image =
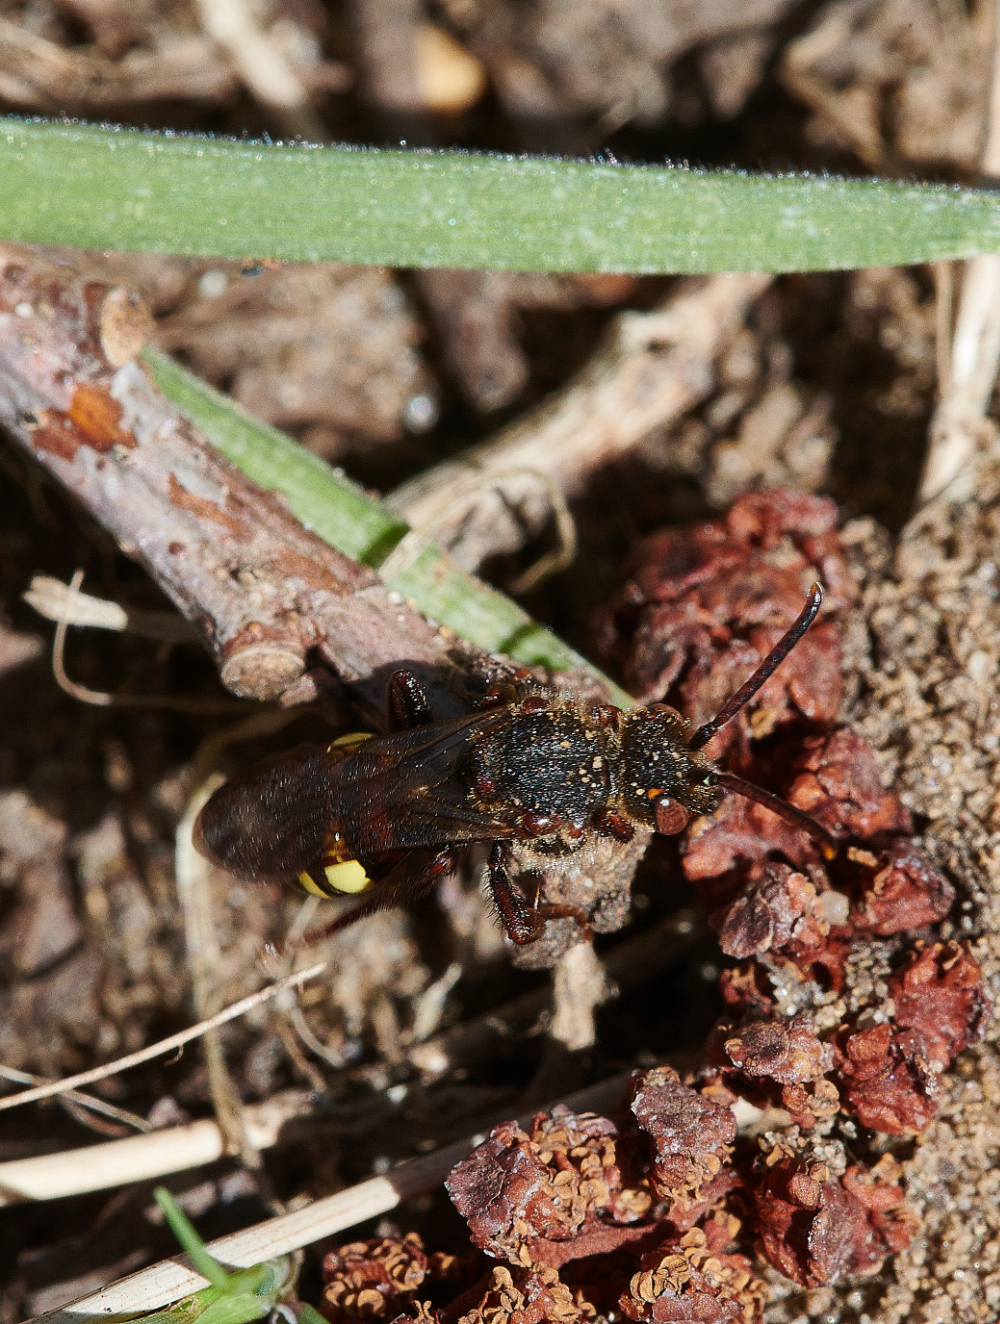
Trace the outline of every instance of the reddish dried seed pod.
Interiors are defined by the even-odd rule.
[[[719,931],[720,945],[725,954],[741,959],[794,946],[796,958],[816,952],[824,946],[831,927],[831,914],[836,914],[835,908],[807,874],[781,862],[770,862],[750,870],[749,880],[741,893],[723,915]],[[846,917],[846,898],[842,898]]]
[[[930,1063],[926,1044],[922,1035],[912,1030],[896,1030],[884,1023],[852,1033],[846,1028],[839,1037],[838,1083],[845,1104],[865,1127],[890,1134],[913,1135],[924,1129],[937,1115],[941,1094],[940,1082]]]
[[[895,1024],[917,1032],[923,1037],[930,1062],[943,1071],[957,1054],[982,1038],[991,1008],[984,991],[981,969],[966,947],[953,941],[945,944],[919,945],[910,955],[908,963],[894,974],[889,982],[889,993],[895,1004]]]
[[[867,741],[850,729],[842,728],[824,735],[808,737],[802,742],[802,752],[794,762],[798,774],[785,794],[790,802],[820,822],[835,834],[867,841],[880,833],[912,833],[912,822],[909,814],[895,794],[884,787],[873,749]]]
[[[764,1077],[785,1085],[796,1085],[816,1080],[833,1068],[833,1050],[829,1045],[823,1044],[805,1021],[798,1018],[788,1021],[759,1021],[745,1026],[723,1045],[726,1053],[734,1065],[749,1076]]]
[[[736,1133],[735,1119],[730,1109],[705,1099],[695,1090],[680,1083],[678,1074],[667,1066],[634,1075],[630,1088],[632,1112],[639,1126],[653,1140],[653,1151],[650,1181],[657,1193],[673,1200],[698,1200],[702,1186],[715,1179],[728,1159]]]
[[[428,1262],[421,1239],[415,1232],[403,1238],[379,1238],[351,1243],[327,1254],[323,1262],[324,1291],[320,1309],[325,1318],[335,1324],[355,1320],[377,1320],[392,1321],[410,1301],[426,1277]]]
[[[733,902],[747,881],[757,878],[770,856],[779,856],[800,870],[820,860],[818,848],[808,835],[764,806],[734,794],[726,798],[712,817],[696,820],[681,847],[683,871],[688,880],[696,884],[704,904],[711,911]]]
[[[620,1299],[621,1310],[632,1321],[654,1321],[658,1324],[688,1321],[703,1324],[733,1324],[759,1318],[766,1293],[765,1285],[754,1277],[750,1261],[741,1254],[727,1254],[712,1247],[704,1230],[697,1228],[665,1241],[642,1257],[639,1271],[632,1276],[628,1290]]]
[[[597,1311],[578,1291],[575,1295],[561,1280],[556,1270],[549,1268],[521,1269],[496,1266],[472,1307],[458,1319],[458,1324],[544,1324],[547,1320],[555,1324],[582,1324],[595,1318]]]
[[[934,868],[920,850],[904,837],[893,841],[888,848],[876,853],[854,849],[848,850],[848,857],[862,875],[862,889],[853,916],[855,924],[881,936],[918,928],[938,922],[946,916],[954,901],[954,888],[941,872]]]
[[[630,689],[645,701],[661,697],[684,674],[683,705],[694,721],[704,721],[732,691],[732,680],[752,669],[770,643],[796,616],[804,582],[819,577],[829,588],[827,612],[839,613],[853,601],[856,592],[836,531],[837,509],[829,499],[776,491],[743,494],[724,519],[657,534],[640,544],[630,569],[631,579],[598,624],[602,652],[620,668]],[[801,714],[818,723],[833,720],[840,694],[839,643],[836,627],[825,624],[813,628],[804,657],[795,659],[761,690],[742,723],[760,735]],[[822,683],[809,682],[822,673]]]
[[[840,1179],[832,1177],[826,1165],[775,1151],[756,1168],[753,1198],[760,1222],[762,1250],[771,1264],[785,1276],[808,1288],[836,1282],[846,1275],[875,1272],[889,1256],[908,1242],[910,1226],[904,1219],[893,1219],[889,1214],[899,1206],[902,1192],[894,1186],[878,1194],[867,1190],[864,1201],[858,1197],[867,1176],[877,1181],[876,1171],[869,1174],[858,1164]]]
[[[539,1113],[528,1133],[512,1122],[494,1128],[488,1139],[452,1170],[445,1184],[456,1208],[468,1221],[473,1244],[513,1264],[547,1263],[552,1266],[574,1257],[611,1249],[622,1240],[615,1229],[640,1220],[652,1203],[648,1189],[625,1186],[616,1156],[617,1128],[610,1120],[557,1107],[550,1117]]]

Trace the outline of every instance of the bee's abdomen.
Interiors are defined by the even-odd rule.
[[[325,838],[330,831],[330,756],[324,748],[304,750],[300,748],[224,784],[215,792],[201,811],[195,827],[195,846],[217,865],[239,877],[250,879],[294,877],[312,865],[322,854]]]

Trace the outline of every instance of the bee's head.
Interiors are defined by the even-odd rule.
[[[691,815],[711,813],[719,804],[721,797],[714,768],[703,754],[691,750],[688,745],[688,723],[672,708],[662,703],[630,711],[623,720],[619,787],[623,812],[635,823],[668,834],[680,831]]]

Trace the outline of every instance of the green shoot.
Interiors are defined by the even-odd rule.
[[[278,430],[249,416],[228,398],[154,348],[147,348],[143,355],[163,393],[187,415],[221,453],[260,486],[283,493],[291,510],[307,527],[342,552],[379,571],[387,587],[413,602],[421,612],[490,652],[502,652],[524,665],[543,665],[559,671],[584,666],[609,687],[614,702],[625,708],[633,704],[631,697],[499,591],[458,567],[442,549],[428,539],[409,534],[408,526],[350,480]]]

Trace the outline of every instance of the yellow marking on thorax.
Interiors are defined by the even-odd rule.
[[[372,732],[356,732],[346,734],[334,740],[328,748],[328,753],[337,750],[346,753],[353,752],[353,749],[372,737]]]

